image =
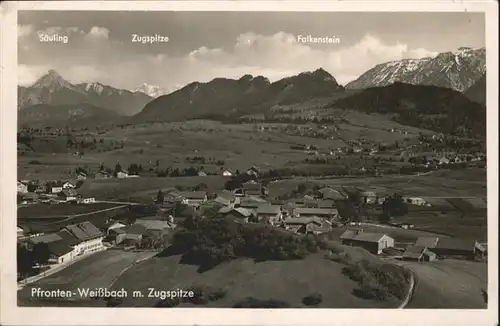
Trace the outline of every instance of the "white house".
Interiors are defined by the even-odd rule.
[[[76,201],[78,198],[78,193],[73,189],[64,189],[59,192],[58,195],[60,198],[66,201]]]
[[[28,188],[27,184],[22,183],[24,182],[18,181],[17,182],[17,193],[26,193],[28,192]]]
[[[76,185],[69,181],[65,182],[62,186],[63,189],[75,189],[76,187]]]
[[[104,249],[102,241],[105,235],[95,226],[91,222],[86,221],[78,224],[68,225],[63,229],[67,231],[77,239],[78,243],[74,245],[75,255],[81,255],[90,253]]]
[[[225,176],[233,176],[233,172],[227,169],[225,169],[222,171],[222,175]]]
[[[119,179],[128,178],[129,176],[128,172],[124,170],[121,171],[117,173],[117,178]]]
[[[95,203],[95,198],[93,197],[89,197],[87,198],[83,198],[78,201],[78,203],[84,204],[88,204]]]

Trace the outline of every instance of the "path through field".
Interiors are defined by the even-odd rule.
[[[428,263],[406,262],[401,262],[400,264],[414,271],[416,278],[416,287],[412,298],[406,308],[410,309],[412,308],[429,309],[433,308],[448,309],[483,309],[488,308],[482,293],[483,289],[487,290],[487,263],[453,260],[445,260]]]

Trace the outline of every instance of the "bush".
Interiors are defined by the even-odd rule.
[[[290,308],[291,306],[290,304],[284,301],[276,300],[274,299],[262,300],[251,297],[248,297],[238,302],[232,307],[235,308]]]
[[[307,306],[312,306],[317,305],[322,302],[322,295],[319,293],[314,293],[312,294],[307,296],[302,299],[302,303]]]

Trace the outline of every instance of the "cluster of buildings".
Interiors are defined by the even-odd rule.
[[[50,254],[49,263],[56,264],[66,263],[78,257],[106,249],[104,248],[103,241],[105,234],[91,222],[86,221],[78,224],[70,224],[61,229],[57,232],[35,234],[24,237],[22,236],[25,231],[22,227],[18,226],[18,238],[21,243],[25,244],[28,249],[32,249],[36,245],[42,243],[46,244]]]
[[[362,228],[353,230],[346,230],[340,237],[341,243],[345,245],[361,247],[374,254],[379,255],[383,254],[398,259],[422,262],[423,261],[432,261],[439,257],[464,257],[468,259],[483,258],[487,255],[487,248],[482,244],[477,241],[446,237],[419,237],[416,242],[405,248],[395,248],[395,239],[386,234],[373,232],[364,232]]]
[[[69,202],[74,203],[88,204],[96,202],[94,197],[83,198],[76,190],[76,183],[71,181],[62,181],[58,180],[56,181],[34,180],[18,180],[17,185],[18,203],[22,204],[39,203],[65,203]]]

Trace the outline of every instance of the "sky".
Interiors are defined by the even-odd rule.
[[[484,14],[461,12],[438,13],[336,12],[241,12],[77,11],[21,11],[18,17],[18,70],[19,84],[25,86],[32,84],[50,69],[54,69],[64,78],[72,83],[97,82],[119,88],[132,89],[144,83],[159,86],[166,90],[174,90],[193,81],[206,82],[218,77],[239,78],[245,74],[262,75],[274,81],[306,71],[312,71],[322,67],[335,77],[340,84],[346,84],[380,63],[408,58],[432,57],[441,52],[452,51],[464,46],[476,48],[485,46]],[[317,37],[331,37],[334,42],[330,44],[299,43],[298,35]],[[132,41],[134,36],[151,36],[156,34],[169,41],[150,44]],[[40,42],[40,35],[51,35],[67,36],[68,42]]]

